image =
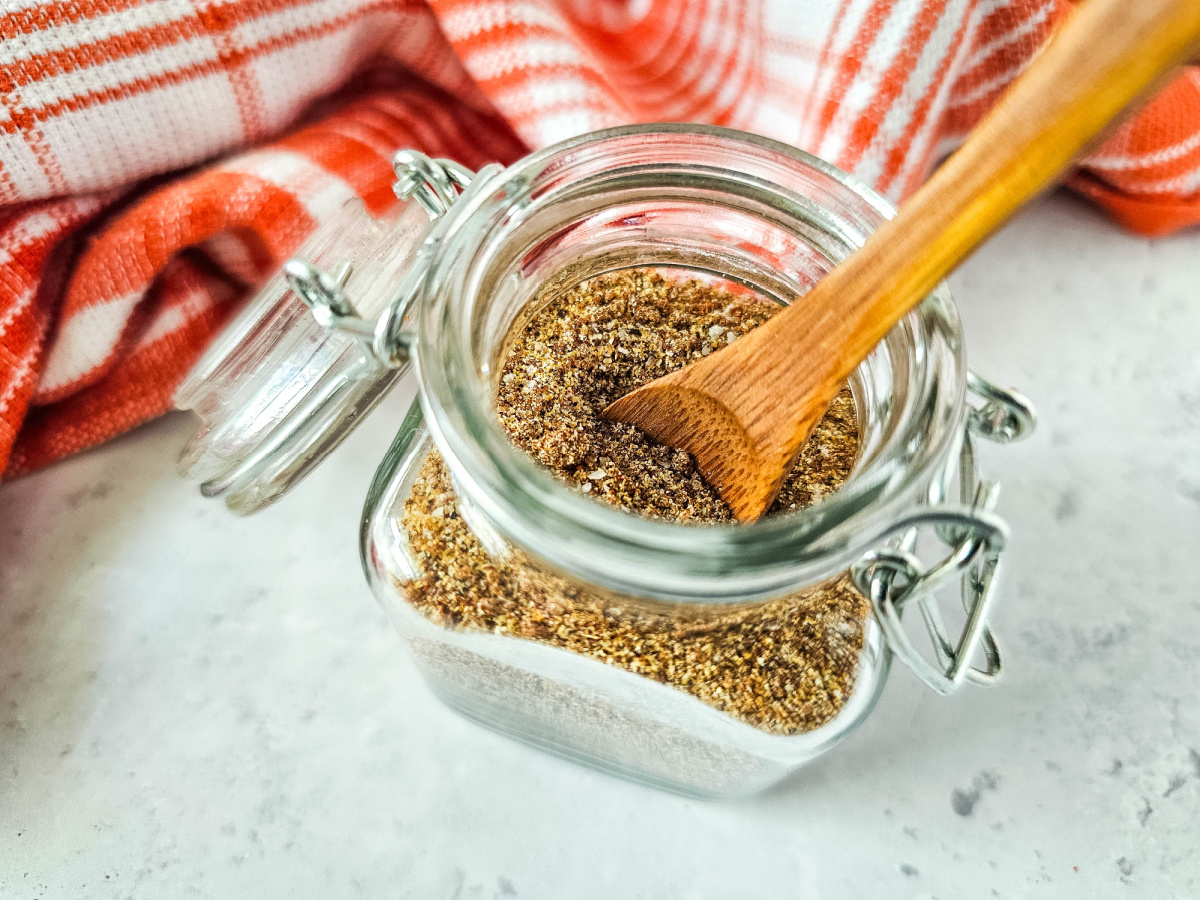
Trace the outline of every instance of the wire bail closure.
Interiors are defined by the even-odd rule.
[[[290,259],[282,267],[289,288],[310,310],[317,322],[325,329],[350,335],[362,346],[367,360],[380,369],[396,369],[408,363],[411,339],[403,327],[405,315],[423,285],[438,237],[433,231],[418,249],[414,263],[397,288],[394,298],[374,322],[363,319],[344,290],[352,271],[352,265],[343,259],[328,272],[302,259]],[[397,177],[392,189],[400,200],[417,200],[433,222],[441,218],[471,185],[476,176],[471,170],[449,159],[434,159],[417,150],[399,150],[393,157],[393,169]],[[480,172],[489,175],[501,167],[492,164]]]
[[[1036,415],[1030,402],[1016,391],[1002,388],[973,372],[968,373],[968,390],[983,400],[983,406],[971,406],[962,431],[958,465],[960,504],[943,503],[950,470],[930,488],[929,505],[901,519],[885,532],[885,547],[867,552],[850,570],[856,587],[869,599],[888,646],[927,686],[942,696],[954,693],[966,682],[983,685],[991,684],[1002,674],[1003,662],[999,646],[988,622],[1002,555],[1009,536],[1007,524],[993,513],[999,494],[999,483],[980,478],[975,448],[975,437],[998,443],[1009,443],[1026,438],[1036,426]],[[967,620],[956,642],[951,640],[934,593],[957,576],[960,580],[960,594]],[[918,651],[901,622],[904,609],[914,601],[920,612],[933,649],[934,660]],[[949,550],[937,563],[926,567],[915,552],[921,528],[929,528]],[[984,667],[973,666],[972,659],[982,650]]]

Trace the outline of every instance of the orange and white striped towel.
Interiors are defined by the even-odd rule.
[[[394,148],[411,146],[476,167],[489,160],[512,161],[528,150],[586,131],[627,122],[698,121],[754,131],[803,147],[858,175],[896,200],[911,192],[1019,73],[1070,5],[1067,0],[421,0],[3,0],[0,10],[0,470],[10,478],[108,438],[167,410],[176,383],[240,299],[346,199],[357,194],[375,211],[391,203],[389,158]],[[1071,183],[1133,230],[1156,235],[1200,221],[1200,72],[1190,70],[1092,157]]]

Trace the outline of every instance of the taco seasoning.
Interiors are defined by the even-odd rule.
[[[444,627],[511,635],[560,647],[675,687],[742,721],[772,734],[791,735],[816,729],[836,716],[853,689],[869,606],[844,575],[771,602],[743,607],[701,607],[688,615],[585,588],[551,572],[516,549],[500,558],[483,547],[461,515],[442,457],[434,449],[424,461],[401,517],[419,574],[404,587],[409,603],[427,618]],[[501,374],[496,404],[502,426],[516,446],[587,497],[625,510],[681,523],[732,522],[732,512],[700,474],[690,454],[658,444],[634,426],[604,420],[602,412],[610,402],[647,382],[730,344],[781,309],[776,304],[698,280],[673,279],[653,271],[626,270],[585,280],[549,302],[535,298],[536,315],[518,326]],[[799,510],[837,489],[847,479],[859,448],[854,398],[844,388],[814,431],[768,516]]]

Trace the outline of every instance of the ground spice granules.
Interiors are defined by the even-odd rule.
[[[515,549],[500,558],[487,552],[459,514],[449,476],[440,455],[434,450],[423,464],[404,507],[403,525],[420,572],[403,589],[411,605],[441,626],[493,632],[548,643],[672,685],[741,720],[774,734],[794,734],[818,728],[837,714],[853,689],[869,606],[845,576],[774,601],[743,607],[704,607],[686,614],[591,589],[548,571]],[[540,309],[511,344],[501,376],[496,405],[500,420],[515,445],[590,497],[631,511],[682,522],[730,522],[732,512],[700,476],[690,455],[658,444],[632,426],[605,421],[600,413],[611,401],[646,382],[727,345],[769,318],[780,307],[695,280],[673,280],[649,271],[627,270],[583,281]],[[818,425],[769,515],[800,509],[835,489],[848,477],[859,445],[853,397],[844,389]]]

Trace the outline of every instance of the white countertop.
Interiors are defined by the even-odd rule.
[[[357,519],[370,477],[409,399],[397,396],[284,504],[248,521],[235,518],[176,477],[173,466],[191,423],[179,414],[0,490],[0,897],[7,898],[484,898],[1037,898],[1200,897],[1200,231],[1154,243],[1123,234],[1077,200],[1056,196],[995,238],[953,281],[975,367],[1030,394],[1041,412],[1040,432],[1026,444],[984,450],[984,468],[1005,482],[1000,507],[1015,532],[995,621],[1009,670],[1001,685],[940,700],[898,666],[873,718],[842,746],[763,797],[730,805],[689,800],[618,780],[531,749],[461,719],[430,696],[363,581],[356,553]]]

